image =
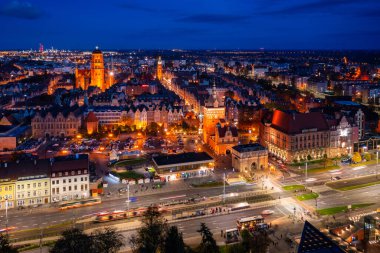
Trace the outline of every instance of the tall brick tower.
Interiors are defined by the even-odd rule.
[[[157,67],[157,71],[156,75],[157,79],[161,81],[163,77],[162,74],[162,63],[161,56],[158,57]]]
[[[95,86],[99,87],[104,92],[106,88],[105,75],[104,61],[102,52],[96,46],[96,49],[92,52],[91,67],[91,86]]]

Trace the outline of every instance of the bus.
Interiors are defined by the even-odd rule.
[[[76,208],[90,206],[98,204],[101,204],[101,199],[99,198],[92,198],[94,199],[79,200],[75,201],[65,202],[60,204],[59,207],[60,210],[64,210]]]
[[[242,229],[247,229],[252,232],[253,231],[257,230],[258,225],[260,224],[264,224],[264,218],[260,215],[256,216],[253,216],[241,218],[238,220],[237,221],[237,227],[239,231],[244,230]]]

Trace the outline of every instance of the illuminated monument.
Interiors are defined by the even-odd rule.
[[[104,67],[104,62],[103,53],[97,48],[92,52],[91,65],[90,69],[75,69],[76,84],[76,88],[82,88],[83,90],[87,90],[89,86],[94,86],[98,87],[103,91],[104,91],[114,84],[114,72],[110,71]]]

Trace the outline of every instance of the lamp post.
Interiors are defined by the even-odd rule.
[[[376,155],[377,153],[376,159],[377,163],[376,164],[375,175],[376,173],[376,180],[378,177],[378,162],[379,156],[379,152],[378,148],[379,150],[379,145],[377,145],[377,150]]]
[[[6,196],[5,201],[5,209],[6,223],[6,232],[8,235],[8,199]]]
[[[129,218],[130,201],[130,187],[128,182],[127,189],[127,218]]]
[[[308,169],[307,165],[308,166],[306,161],[305,166],[305,184],[306,186],[307,178],[307,174]]]
[[[226,187],[225,183],[226,179],[226,173],[224,173],[224,176],[223,179],[224,177],[223,182],[223,203],[225,203],[225,198],[226,188],[224,187]]]

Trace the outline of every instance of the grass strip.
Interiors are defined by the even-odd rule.
[[[305,189],[305,186],[303,185],[289,185],[281,187],[284,188],[282,189],[287,191],[300,190]]]
[[[348,210],[348,206],[339,206],[335,207],[331,207],[329,208],[319,209],[317,210],[318,214],[323,215],[332,215],[343,212],[347,212]],[[362,204],[355,204],[351,205],[351,210],[354,210],[367,207],[372,205],[375,203],[366,203]]]
[[[303,201],[313,199],[315,199],[319,197],[319,194],[315,193],[305,193],[307,194],[303,194],[299,196],[297,196],[297,198],[298,200]]]

